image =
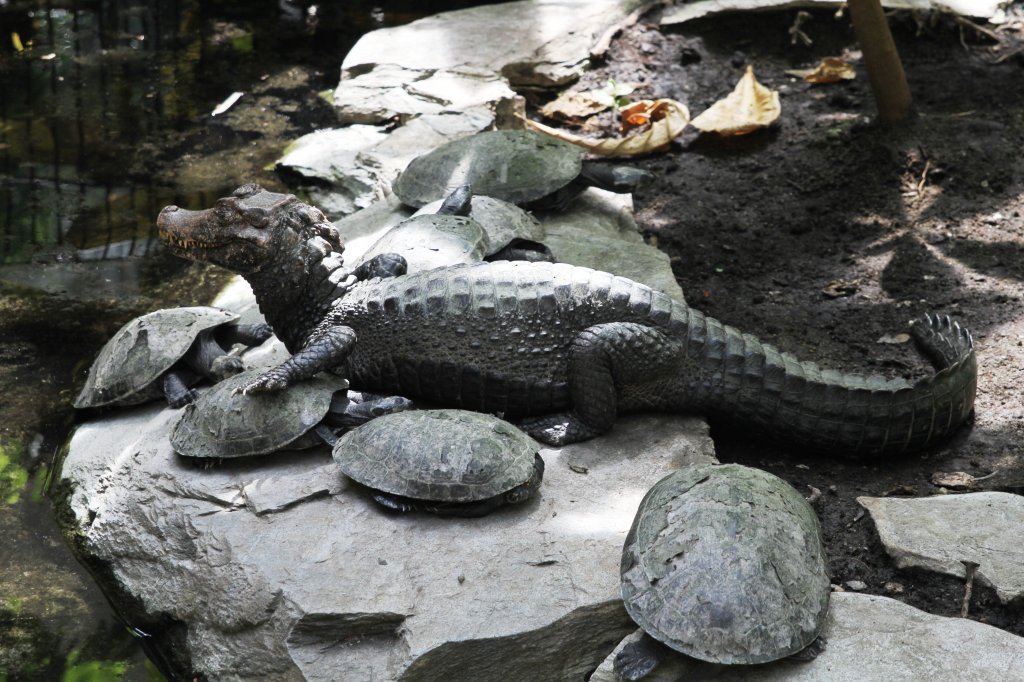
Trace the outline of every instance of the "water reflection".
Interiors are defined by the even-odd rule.
[[[48,463],[71,425],[70,399],[101,344],[127,319],[156,307],[201,302],[220,283],[212,273],[166,256],[151,258],[157,250],[153,219],[164,204],[203,208],[238,185],[238,176],[276,182],[262,167],[292,139],[333,121],[330,106],[316,98],[316,91],[334,88],[343,56],[363,31],[413,20],[424,14],[422,2],[290,2],[286,0],[82,0],[0,0],[0,396],[0,566],[0,679],[160,679],[141,651],[139,642],[117,619],[88,575],[64,545],[51,510],[41,493]],[[260,109],[260,97],[297,112],[298,124],[280,125],[269,133],[262,117],[246,120],[234,115],[240,108]],[[230,113],[211,119],[210,112],[232,92],[248,91]],[[452,1],[430,4],[432,12],[483,3]],[[294,68],[301,72],[298,79],[276,78]],[[259,151],[236,163],[254,144]]]
[[[145,254],[156,244],[152,217],[168,202],[194,209],[231,189],[228,185],[203,188],[205,196],[177,190],[174,183],[154,172],[153,158],[175,142],[172,134],[207,125],[212,107],[269,66],[280,62],[305,63],[319,70],[325,88],[332,87],[343,55],[362,32],[383,25],[402,23],[423,13],[416,2],[378,3],[346,2],[321,3],[142,0],[131,2],[0,2],[0,264],[122,257]],[[483,3],[447,2],[448,8]]]

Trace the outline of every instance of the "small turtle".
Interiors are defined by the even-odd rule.
[[[543,226],[534,216],[512,203],[486,195],[473,195],[469,207],[468,216],[483,228],[485,243],[483,249],[485,261],[508,260],[553,261],[550,251],[543,243],[546,233]],[[442,200],[438,200],[420,208],[413,216],[435,213],[443,206]]]
[[[459,186],[470,183],[477,193],[501,199],[529,209],[562,209],[587,187],[592,186],[619,193],[629,192],[650,178],[650,173],[636,168],[584,161],[582,148],[540,133],[521,130],[517,131],[486,131],[452,141],[414,159],[400,176],[394,186],[395,193],[403,203],[418,207],[441,198]]]
[[[385,415],[343,435],[334,446],[334,458],[348,477],[373,490],[373,500],[388,508],[399,511],[423,511],[452,516],[482,516],[503,505],[519,503],[531,497],[539,487],[545,466],[538,453],[540,445],[510,424],[490,415],[460,410],[424,410]]]
[[[487,197],[475,197],[470,186],[460,186],[442,202],[435,202],[435,213],[421,211],[388,231],[363,254],[357,273],[367,264],[397,255],[403,257],[409,273],[458,264],[478,262],[482,260],[553,260],[547,247],[532,239],[544,233],[535,219],[514,205]],[[471,211],[483,217],[481,223]]]
[[[356,426],[385,413],[407,409],[412,405],[408,399],[345,391],[349,382],[334,375],[322,374],[276,393],[243,394],[238,390],[261,373],[263,369],[255,369],[225,380],[203,394],[185,410],[173,429],[170,438],[173,449],[181,455],[202,458],[230,458],[266,454],[282,450],[298,450],[325,443],[333,445],[337,438],[336,431]]]
[[[678,470],[656,483],[642,501],[625,542],[621,564],[621,591],[628,614],[647,634],[672,649],[699,660],[727,664],[752,664],[772,661],[804,651],[819,637],[828,608],[830,585],[820,529],[815,512],[799,493],[779,478],[759,470],[735,464],[693,466]],[[615,660],[616,673],[628,680],[639,680],[657,665],[659,647],[645,638],[642,645],[624,647]]]
[[[238,315],[221,309],[210,307],[182,307],[160,310],[136,318],[125,325],[104,345],[90,369],[85,385],[73,404],[75,408],[82,409],[113,405],[136,405],[163,395],[171,407],[177,408],[195,400],[197,392],[189,388],[204,377],[215,382],[244,370],[243,360],[226,352],[235,344],[258,345],[273,335],[272,329],[266,324],[237,324]]]

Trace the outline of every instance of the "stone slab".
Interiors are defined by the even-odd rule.
[[[726,11],[777,10],[796,8],[813,9],[837,8],[846,4],[837,0],[699,0],[696,2],[682,3],[668,9],[663,14],[660,22],[663,26],[677,24]],[[1006,4],[996,0],[881,0],[882,6],[888,9],[901,9],[921,12],[936,11],[949,11],[963,15],[989,19],[997,16],[1001,5]]]
[[[907,680],[970,680],[974,682],[1006,682],[1017,679],[1024,670],[1024,638],[975,621],[931,615],[890,598],[852,593],[836,593],[831,596],[830,610],[823,633],[828,645],[818,657],[808,662],[786,660],[755,666],[726,666],[701,663],[682,656],[664,662],[650,675],[644,678],[644,682],[678,682],[682,680],[713,679],[717,682],[853,682]],[[612,667],[614,651],[590,677],[590,682],[622,682]]]
[[[397,121],[404,122],[421,115],[463,111],[478,106],[486,106],[496,110],[514,107],[518,96],[508,85],[507,81],[495,72],[476,70],[467,67],[435,70],[413,69],[393,64],[379,64],[356,76],[341,80],[334,93],[334,101],[340,120],[345,123],[374,124]]]
[[[109,565],[114,593],[140,609],[125,616],[140,627],[167,617],[185,624],[194,668],[213,679],[311,679],[436,680],[470,670],[474,680],[564,679],[591,670],[631,628],[618,599],[618,566],[622,543],[641,497],[653,483],[677,467],[715,460],[706,425],[698,418],[633,417],[621,420],[607,437],[541,453],[548,467],[538,499],[480,519],[444,519],[426,515],[395,516],[384,512],[336,470],[326,449],[236,460],[206,471],[173,453],[166,435],[180,411],[154,405],[121,412],[81,426],[74,434],[61,476],[73,489],[69,504],[77,533],[92,559]]]
[[[561,86],[578,78],[588,64],[591,50],[611,28],[626,19],[633,10],[644,4],[642,0],[525,0],[459,10],[421,19],[402,26],[377,30],[363,36],[346,56],[342,64],[342,80],[357,77],[381,63],[417,70],[453,70],[467,67],[504,76],[513,85]]]
[[[959,577],[966,576],[965,560],[978,564],[975,580],[992,587],[1004,603],[1024,598],[1024,547],[1021,543],[1021,532],[1024,527],[1024,496],[998,492],[980,492],[958,495],[946,495],[923,498],[880,498],[860,497],[856,499],[870,513],[883,543],[898,568],[917,567]]]
[[[618,194],[595,188],[588,188],[564,212],[548,212],[538,215],[547,235],[543,242],[548,245],[557,261],[580,265],[624,276],[647,285],[681,302],[685,302],[683,292],[671,270],[669,257],[663,252],[645,243],[638,231],[633,212],[632,196],[628,194]]]

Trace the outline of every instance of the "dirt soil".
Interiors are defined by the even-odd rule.
[[[615,39],[603,64],[571,89],[602,88],[608,79],[642,84],[633,99],[669,97],[685,102],[695,115],[732,90],[747,64],[753,64],[759,81],[781,93],[782,117],[772,128],[731,140],[687,131],[667,153],[642,158],[636,164],[655,172],[657,180],[635,195],[638,223],[647,240],[667,252],[690,306],[823,367],[890,376],[920,377],[930,370],[911,343],[884,340],[907,331],[909,321],[931,311],[953,315],[973,331],[980,370],[975,417],[953,440],[923,454],[882,461],[847,461],[775,447],[731,424],[711,423],[719,459],[760,467],[784,478],[807,496],[822,492],[814,504],[823,523],[835,590],[854,580],[864,582],[868,593],[890,596],[937,615],[960,615],[965,590],[964,579],[896,569],[856,497],[956,494],[931,482],[935,472],[964,472],[979,478],[974,489],[1024,493],[1024,402],[1024,297],[1024,59],[1011,53],[1024,34],[1020,15],[1004,29],[1002,46],[945,15],[921,24],[911,14],[896,14],[891,22],[918,113],[907,125],[888,130],[873,126],[874,102],[848,19],[817,11],[802,27],[814,44],[790,44],[796,10],[771,13],[721,16],[662,30],[650,15]],[[968,617],[1024,635],[1024,608],[1001,606],[992,590],[975,584]],[[833,85],[810,85],[784,71],[812,66],[825,56],[857,57],[857,79]]]

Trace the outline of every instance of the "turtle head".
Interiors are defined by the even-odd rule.
[[[270,263],[297,255],[308,263],[320,261],[332,253],[340,254],[343,250],[339,234],[321,211],[298,200],[294,195],[270,192],[255,184],[247,184],[237,189],[229,196],[219,199],[211,209],[195,211],[167,205],[161,212],[157,220],[160,236],[174,255],[216,264],[243,275],[257,272]]]
[[[533,496],[539,488],[542,480],[545,466],[544,462],[539,454],[535,454],[534,466],[532,474],[527,481],[511,489],[503,494],[505,504],[517,504],[523,502]]]

